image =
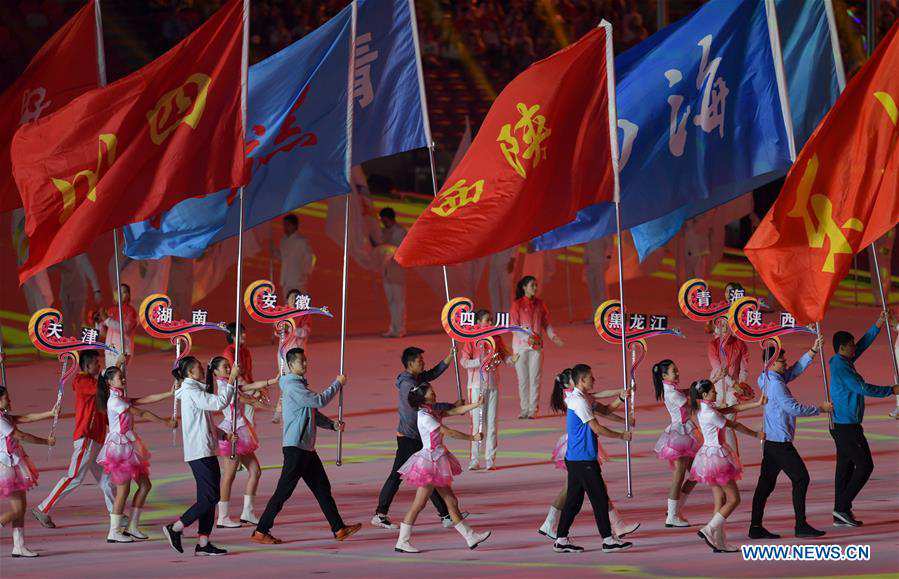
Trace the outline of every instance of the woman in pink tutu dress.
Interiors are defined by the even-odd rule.
[[[483,438],[482,432],[471,435],[444,426],[441,421],[444,416],[462,415],[482,406],[482,399],[472,404],[455,406],[448,403],[437,403],[435,393],[429,382],[422,382],[411,389],[408,396],[409,405],[417,411],[417,425],[423,445],[422,449],[411,456],[397,471],[403,480],[418,488],[415,498],[400,527],[400,533],[394,551],[408,553],[419,553],[410,543],[411,531],[417,517],[429,499],[430,495],[436,490],[446,503],[453,525],[466,541],[469,548],[474,549],[491,535],[490,531],[477,533],[461,518],[456,497],[451,486],[454,476],[461,474],[462,468],[459,462],[443,443],[443,436],[477,442]]]
[[[611,420],[624,423],[624,418],[612,412],[623,404],[624,400],[620,389],[613,389],[592,393],[594,412]],[[561,490],[552,504],[543,525],[538,529],[538,533],[553,540],[557,538],[556,531],[564,504],[567,497],[567,479]],[[568,412],[564,402],[565,391],[570,390],[574,387],[572,379],[572,371],[570,368],[562,371],[555,379],[551,402],[551,410],[556,413]],[[620,537],[625,537],[633,533],[640,527],[640,523],[628,524],[623,521],[619,511],[609,499],[609,514],[610,522],[614,534]],[[551,458],[555,468],[567,472],[565,461],[567,450],[568,436],[567,432],[559,437],[553,450]],[[610,459],[601,444],[597,439],[598,459],[599,465],[606,462]],[[609,404],[598,403],[595,399],[612,397],[616,400]]]
[[[715,502],[715,513],[709,523],[697,533],[714,552],[736,552],[738,548],[727,543],[724,527],[725,520],[740,504],[740,494],[737,482],[742,477],[742,466],[738,457],[725,441],[725,427],[764,441],[764,432],[753,430],[738,422],[727,419],[723,415],[754,409],[764,405],[767,401],[764,395],[757,401],[739,404],[724,408],[715,408],[716,388],[711,381],[703,379],[693,382],[690,388],[690,400],[704,439],[703,445],[696,453],[690,473],[691,479],[712,486]]]
[[[655,364],[652,369],[655,397],[657,401],[663,401],[670,416],[671,422],[658,439],[654,449],[659,459],[668,461],[673,473],[667,503],[666,527],[689,527],[689,522],[683,517],[682,510],[685,502],[696,485],[696,481],[685,479],[692,465],[693,459],[701,444],[695,432],[697,428],[690,418],[692,413],[689,401],[689,391],[678,389],[679,381],[678,367],[671,359],[665,359]]]
[[[255,496],[261,475],[261,469],[255,453],[259,446],[253,423],[245,414],[246,405],[265,410],[271,410],[257,398],[249,394],[277,384],[278,378],[241,385],[238,393],[236,436],[236,460],[231,459],[231,442],[226,438],[219,438],[217,455],[224,457],[224,471],[222,476],[218,506],[217,528],[239,528],[243,523],[257,525],[258,519],[253,511]],[[206,374],[207,391],[211,393],[228,385],[232,367],[228,359],[217,355],[209,363]],[[240,464],[246,468],[248,476],[243,499],[243,507],[238,523],[229,518],[229,506],[232,486]],[[222,410],[224,418],[217,427],[226,434],[231,433],[233,416],[231,403]]]
[[[29,558],[39,556],[34,552],[29,550],[24,544],[24,515],[27,505],[26,492],[38,484],[38,471],[20,445],[19,440],[50,446],[55,444],[55,437],[43,438],[18,430],[19,424],[48,419],[53,416],[54,411],[15,416],[9,413],[11,404],[8,391],[5,386],[0,385],[0,499],[9,499],[10,510],[0,515],[0,528],[12,523],[13,530],[13,547],[11,555],[15,558],[24,557]]]
[[[173,429],[178,425],[174,418],[165,419],[147,410],[137,408],[138,405],[152,404],[169,398],[174,394],[171,390],[135,399],[125,397],[126,378],[119,366],[110,366],[98,376],[96,404],[99,411],[107,413],[109,429],[96,461],[103,469],[116,489],[115,501],[110,518],[110,527],[107,537],[108,543],[128,543],[137,540],[145,540],[149,537],[138,529],[140,514],[152,485],[149,480],[150,454],[133,427],[133,413]],[[122,520],[132,480],[139,485],[132,500],[132,510],[127,529],[122,531]]]

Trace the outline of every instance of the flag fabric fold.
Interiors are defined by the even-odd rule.
[[[507,249],[570,221],[584,207],[612,199],[615,193],[610,126],[607,44],[611,42],[611,26],[605,22],[572,45],[536,63],[514,78],[495,100],[465,157],[450,175],[436,197],[412,227],[394,257],[404,267],[461,263]]]
[[[99,233],[157,215],[183,199],[209,191],[239,187],[247,181],[248,173],[243,150],[243,125],[241,98],[244,12],[242,0],[231,0],[191,35],[150,64],[108,86],[85,93],[54,114],[19,128],[12,142],[13,173],[26,210],[26,231],[30,239],[30,255],[19,274],[21,282],[40,270],[87,250]]]
[[[55,112],[75,98],[99,85],[95,1],[91,0],[57,31],[39,50],[20,77],[0,95],[0,213],[22,207],[22,201],[12,177],[12,165],[10,157],[10,146],[14,134],[20,126]]]
[[[869,60],[854,77],[803,148],[789,174],[778,198],[753,235],[745,249],[747,256],[778,301],[801,323],[821,320],[838,285],[850,268],[853,257],[893,227],[899,220],[899,77],[899,25],[895,23]]]

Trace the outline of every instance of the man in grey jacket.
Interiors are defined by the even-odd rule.
[[[300,479],[304,480],[318,502],[337,540],[342,541],[361,529],[361,524],[345,525],[339,513],[331,491],[331,486],[323,465],[315,449],[317,427],[343,431],[344,423],[334,421],[317,410],[325,406],[335,397],[346,382],[346,376],[338,375],[329,387],[320,394],[311,391],[305,378],[307,362],[303,348],[293,348],[285,354],[289,372],[280,378],[279,385],[282,395],[283,429],[282,451],[284,456],[282,471],[275,491],[268,503],[251,538],[253,542],[264,544],[278,544],[282,542],[270,534],[275,518],[294,491]]]

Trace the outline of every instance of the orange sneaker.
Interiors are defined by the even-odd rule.
[[[269,534],[256,531],[255,530],[251,536],[251,541],[256,543],[269,545],[276,544],[281,544],[282,542],[280,539],[276,538]]]
[[[362,525],[358,523],[346,526],[335,533],[335,539],[339,541],[343,541],[360,530]]]

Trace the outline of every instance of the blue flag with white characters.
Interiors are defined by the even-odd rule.
[[[746,192],[786,174],[791,162],[764,2],[753,0],[712,0],[688,17],[669,26],[616,58],[618,124],[621,153],[621,211],[623,228],[628,229],[674,212],[687,205],[706,202],[738,192]],[[533,240],[536,249],[551,249],[588,241],[615,232],[614,205],[607,203],[583,209],[575,221]]]
[[[325,24],[288,47],[249,69],[246,153],[253,160],[251,181],[244,190],[246,230],[308,203],[349,192],[347,149],[349,58],[352,11],[350,5]],[[362,0],[358,2],[353,90],[353,164],[426,146],[427,140],[422,114],[413,30],[408,0]],[[125,227],[126,255],[135,259],[154,259],[172,255],[189,258],[199,257],[209,245],[238,234],[239,208],[236,192],[221,191],[180,203],[159,218]]]

